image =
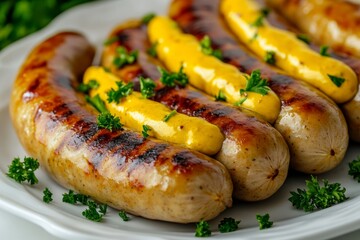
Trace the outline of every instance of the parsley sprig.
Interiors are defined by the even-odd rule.
[[[273,223],[274,222],[270,221],[270,217],[268,213],[262,216],[263,215],[256,215],[256,220],[258,221],[260,230],[266,229],[272,227]]]
[[[100,97],[99,94],[98,94],[93,97],[91,97],[87,95],[85,97],[86,101],[89,103],[101,113],[106,112],[107,112],[107,109],[104,102]]]
[[[320,47],[320,52],[319,50],[320,55],[325,56],[330,56],[330,54],[328,52],[329,46],[323,45]]]
[[[265,58],[264,56],[264,61],[269,64],[274,65],[276,63],[275,54],[276,54],[275,51],[273,51],[269,50],[271,51],[266,51]]]
[[[82,205],[87,205],[87,204],[89,197],[89,196],[78,193],[76,193],[72,190],[69,190],[68,193],[64,193],[63,196],[62,201],[66,203],[73,204],[73,205],[79,203],[84,204]]]
[[[87,93],[92,89],[96,89],[100,86],[98,82],[94,79],[91,79],[87,84],[83,83],[80,84],[77,88],[77,90],[83,93]]]
[[[342,87],[341,86],[345,81],[345,79],[343,78],[328,74],[328,76],[333,83],[338,87]]]
[[[297,192],[290,192],[291,196],[289,200],[295,208],[304,210],[306,212],[310,212],[318,209],[322,209],[327,208],[338,203],[344,202],[347,198],[345,194],[346,189],[341,187],[340,183],[335,183],[331,184],[326,180],[322,180],[325,185],[321,187],[316,177],[312,176],[310,180],[306,180],[307,189],[297,189]]]
[[[237,105],[241,105],[247,98],[247,92],[253,92],[258,93],[264,96],[265,95],[267,95],[270,90],[270,89],[266,80],[264,79],[262,79],[260,70],[254,70],[251,74],[250,76],[246,76],[247,81],[245,89],[240,89],[240,95],[245,97],[241,99],[241,100],[234,104]]]
[[[240,221],[237,221],[233,218],[224,218],[223,221],[222,219],[218,225],[218,228],[221,233],[223,233],[235,231],[238,229],[238,224],[239,226]]]
[[[97,123],[100,128],[104,128],[110,130],[108,131],[118,130],[122,129],[122,125],[120,121],[119,117],[113,116],[111,113],[107,112],[102,112],[104,113],[100,113],[97,118]]]
[[[204,54],[213,56],[221,60],[223,58],[221,50],[217,49],[215,51],[212,47],[212,45],[210,37],[207,35],[205,35],[200,42],[201,49]]]
[[[188,84],[188,77],[183,71],[183,66],[182,64],[178,72],[176,73],[170,73],[168,72],[164,69],[160,67],[158,67],[158,69],[161,74],[161,76],[160,81],[166,86],[174,87],[177,84],[182,86],[186,86],[184,85]]]
[[[126,84],[121,81],[117,81],[116,83],[117,87],[117,90],[116,90],[112,88],[107,92],[107,96],[108,96],[107,100],[109,103],[114,102],[119,103],[122,98],[124,98],[129,95],[133,92],[133,83],[131,82]]]
[[[43,192],[43,200],[45,203],[49,203],[53,200],[52,197],[53,194],[52,193],[48,188],[45,188]]]
[[[154,96],[155,94],[155,89],[156,85],[154,81],[152,79],[148,78],[140,77],[140,89],[142,96],[146,98],[150,98]]]
[[[353,178],[359,182],[360,182],[360,156],[358,156],[357,159],[352,160],[354,161],[349,162],[349,169],[348,174],[353,177]]]
[[[209,223],[203,220],[202,220],[196,224],[195,236],[198,237],[206,237],[211,236],[211,232]]]
[[[260,27],[264,25],[264,19],[269,15],[270,11],[268,8],[264,8],[260,10],[260,15],[254,22],[250,24],[253,27]]]
[[[21,183],[26,181],[32,185],[38,183],[38,180],[34,173],[39,167],[39,162],[35,159],[31,157],[24,157],[24,161],[20,161],[20,158],[14,158],[14,159],[9,167],[7,175],[11,178],[12,178],[17,182]]]
[[[120,210],[118,214],[120,218],[124,221],[129,221],[129,217],[128,217],[126,212],[124,210]]]
[[[147,49],[147,53],[151,56],[155,58],[157,57],[156,46],[157,48],[158,42],[156,42],[154,43],[150,46],[151,47]]]
[[[88,209],[84,210],[81,214],[89,220],[97,222],[100,222],[107,211],[107,205],[105,204],[98,204],[93,201],[88,201],[87,203]]]
[[[136,50],[131,52],[128,52],[127,49],[121,46],[116,49],[116,55],[113,61],[113,64],[118,68],[120,68],[124,66],[129,64],[133,64],[137,59],[138,53]]]

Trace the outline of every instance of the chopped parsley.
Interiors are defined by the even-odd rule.
[[[155,94],[155,89],[156,85],[154,81],[152,79],[148,78],[140,77],[140,90],[143,97],[148,98],[153,97]]]
[[[23,163],[21,160],[20,162],[20,158],[14,158],[14,159],[9,167],[7,175],[11,178],[12,178],[17,182],[21,183],[25,181],[26,181],[32,185],[38,183],[38,180],[34,173],[39,167],[40,166],[38,160],[31,157],[24,157]]]
[[[85,97],[86,101],[89,103],[101,113],[106,112],[107,112],[107,111],[104,101],[100,98],[99,94],[98,94],[93,97],[91,97],[87,95]]]
[[[359,182],[360,182],[360,156],[358,156],[357,159],[353,160],[354,161],[349,162],[349,169],[348,174],[353,177],[353,178]]]
[[[310,44],[311,42],[309,36],[305,34],[300,34],[296,35],[297,38],[307,44]]]
[[[226,102],[226,97],[223,91],[221,90],[220,89],[218,93],[215,97],[215,100],[218,101],[222,101]]]
[[[275,55],[275,51],[273,51],[269,50],[271,51],[266,51],[265,58],[264,56],[264,61],[269,64],[274,65],[276,62]]]
[[[143,125],[142,128],[143,128],[142,133],[143,137],[146,138],[149,136],[148,131],[151,131],[151,127],[147,125]]]
[[[155,58],[157,57],[156,46],[157,48],[158,42],[156,42],[152,44],[148,50],[147,48],[147,53],[151,56]]]
[[[97,204],[93,201],[88,201],[87,203],[88,209],[84,210],[82,213],[83,216],[89,220],[97,222],[100,222],[105,214],[106,214],[107,209],[107,205],[105,204]],[[99,207],[99,211],[98,209]]]
[[[145,15],[144,15],[141,20],[142,23],[147,25],[156,15],[155,13],[149,13]]]
[[[115,102],[118,104],[122,98],[124,98],[129,95],[133,92],[133,83],[131,82],[126,84],[121,81],[117,81],[116,84],[118,88],[119,89],[115,90],[112,88],[107,92],[107,96],[108,96],[107,100],[109,103],[114,102]]]
[[[74,191],[73,190],[69,190],[68,193],[64,193],[63,196],[62,201],[66,203],[73,204],[75,204],[80,203],[84,205],[87,205],[89,197],[89,196],[78,193],[74,193]]]
[[[345,81],[345,79],[343,78],[328,74],[328,76],[333,83],[338,87],[342,87],[341,86]]]
[[[110,113],[108,112],[104,112],[99,114],[97,118],[97,123],[100,128],[104,128],[110,130],[108,131],[118,130],[122,129],[122,125],[120,121],[119,117],[114,116]]]
[[[211,236],[211,232],[210,228],[209,223],[203,220],[202,220],[196,224],[196,228],[195,235],[197,237],[207,237]]]
[[[254,27],[260,27],[264,25],[264,20],[268,15],[270,12],[271,11],[267,8],[264,8],[260,10],[260,14],[261,13],[259,17],[252,23],[250,25]]]
[[[171,111],[169,114],[165,115],[165,116],[163,120],[165,122],[170,121],[168,120],[178,112],[175,110]]]
[[[118,214],[120,218],[124,221],[129,221],[129,217],[128,217],[126,212],[124,210],[120,210]]]
[[[345,201],[347,198],[345,195],[346,188],[341,188],[341,185],[338,183],[329,184],[327,180],[322,180],[325,186],[321,187],[316,177],[311,176],[311,180],[306,180],[307,189],[297,189],[297,192],[290,192],[292,196],[288,199],[296,209],[301,209],[305,211],[305,212],[309,212],[313,211],[317,209],[322,209],[327,208],[338,203]]]
[[[325,45],[322,45],[320,48],[320,55],[325,56],[330,56],[330,54],[328,52],[329,47]]]
[[[260,230],[266,229],[272,227],[273,223],[274,222],[270,221],[270,217],[268,213],[262,216],[260,215],[256,215],[256,220],[258,221]]]
[[[52,197],[53,194],[51,192],[48,188],[45,188],[43,192],[43,200],[45,203],[49,203],[53,200]]]
[[[201,49],[204,54],[213,56],[221,60],[222,60],[223,56],[222,57],[222,52],[218,49],[214,50],[212,47],[211,40],[208,35],[205,35],[200,42]]]
[[[114,59],[113,60],[113,64],[118,68],[120,68],[124,66],[129,64],[133,64],[137,59],[138,53],[136,50],[129,53],[126,48],[125,48],[121,46],[116,49],[116,55]]]
[[[105,45],[103,46],[108,46],[118,41],[119,40],[118,36],[114,36],[110,38],[106,40],[105,40],[103,44]]]
[[[84,93],[88,93],[91,89],[96,89],[100,86],[98,82],[94,79],[91,79],[87,84],[83,83],[80,84],[77,88],[77,90]]]
[[[166,86],[174,87],[177,84],[183,86],[184,86],[189,82],[188,77],[183,71],[183,65],[180,66],[179,72],[175,73],[170,73],[168,72],[164,69],[159,67],[158,69],[161,74],[161,76],[160,81]]]
[[[246,76],[247,81],[245,89],[240,89],[240,95],[245,97],[241,99],[241,100],[235,103],[235,105],[241,105],[247,98],[247,92],[253,92],[258,93],[264,96],[264,95],[268,94],[268,92],[270,89],[266,80],[261,78],[261,74],[260,70],[254,70],[251,74],[250,76]]]
[[[223,221],[222,219],[218,225],[218,228],[221,233],[223,233],[235,231],[238,229],[238,224],[239,226],[240,221],[236,221],[235,219],[231,218],[224,218]]]

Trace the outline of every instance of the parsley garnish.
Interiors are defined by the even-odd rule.
[[[330,56],[330,54],[328,52],[329,47],[325,45],[322,45],[320,48],[320,55],[325,56]]]
[[[357,159],[354,160],[349,163],[349,169],[348,174],[352,176],[353,176],[353,178],[359,182],[360,182],[360,156],[358,156]]]
[[[88,209],[84,210],[82,213],[83,216],[92,221],[99,222],[101,221],[103,217],[106,213],[107,209],[107,205],[105,204],[97,204],[93,201],[87,201]],[[99,208],[99,210],[96,209]]]
[[[146,15],[142,17],[141,21],[142,23],[147,25],[156,15],[155,13],[150,13],[146,14]]]
[[[119,89],[115,90],[112,88],[107,92],[107,96],[108,96],[107,100],[109,103],[114,102],[119,103],[121,99],[129,95],[133,92],[133,84],[132,82],[125,84],[121,81],[117,81],[116,83],[118,88]]]
[[[165,115],[165,116],[163,120],[165,122],[166,122],[173,116],[178,112],[175,110],[171,111],[169,114]]]
[[[221,60],[222,60],[222,52],[218,49],[214,50],[212,47],[211,40],[208,35],[205,35],[200,42],[201,49],[204,54],[213,56]]]
[[[23,163],[22,161],[21,163],[20,158],[14,158],[14,159],[9,167],[7,175],[11,178],[12,178],[17,182],[21,183],[25,181],[26,181],[32,185],[38,183],[38,180],[34,173],[39,167],[39,162],[35,159],[31,157],[24,157]]]
[[[270,221],[270,217],[268,213],[262,216],[260,215],[256,215],[256,220],[258,221],[260,230],[261,230],[272,227],[273,223],[273,222]]]
[[[224,101],[225,102],[226,101],[226,97],[223,91],[221,90],[220,89],[218,93],[215,97],[215,101]]]
[[[98,82],[94,79],[91,79],[87,84],[81,83],[77,88],[77,90],[84,93],[88,93],[91,89],[96,89],[100,86]]]
[[[211,232],[210,227],[208,223],[209,222],[207,222],[203,220],[200,221],[200,222],[196,224],[196,228],[195,235],[197,237],[206,237],[211,236]]]
[[[177,84],[184,86],[188,83],[188,76],[184,73],[183,72],[183,65],[180,66],[179,72],[175,73],[170,73],[168,72],[164,69],[160,67],[158,67],[159,72],[161,73],[161,77],[160,80],[164,85],[168,86],[173,87]]]
[[[267,84],[268,84],[266,80],[261,78],[261,74],[260,70],[255,70],[251,73],[250,77],[246,76],[247,81],[245,89],[240,89],[240,95],[245,97],[241,99],[241,100],[235,103],[235,105],[241,105],[247,98],[247,92],[253,92],[258,93],[264,96],[265,95],[267,94],[270,89]]]
[[[269,64],[274,65],[276,62],[275,56],[275,52],[273,51],[266,51],[266,54],[264,58],[265,62]]]
[[[264,25],[263,20],[264,22],[264,20],[268,15],[270,11],[268,8],[264,8],[260,10],[260,14],[261,13],[259,17],[252,23],[250,25],[254,27],[260,27]]]
[[[124,210],[120,210],[118,214],[120,218],[122,218],[123,221],[129,221],[129,217],[128,217],[126,212]]]
[[[100,113],[107,112],[107,111],[104,101],[100,98],[99,94],[98,94],[93,97],[91,97],[87,95],[85,97],[86,101],[89,103],[99,111]]]
[[[122,129],[122,125],[120,122],[120,121],[119,117],[114,116],[110,113],[108,112],[104,112],[97,116],[97,123],[100,128],[104,128],[109,130],[110,131]]]
[[[323,180],[324,185],[325,186],[321,187],[316,177],[311,176],[311,180],[306,180],[307,190],[297,189],[297,192],[290,192],[291,196],[289,200],[295,208],[304,210],[306,212],[315,211],[313,210],[327,208],[338,203],[345,201],[347,198],[345,195],[346,188],[341,188],[341,185],[338,183],[329,184],[327,180]]]
[[[64,193],[63,196],[62,201],[67,203],[72,204],[80,203],[84,205],[88,205],[87,204],[89,198],[90,197],[79,193],[74,193],[74,191],[73,190],[69,190],[68,193]]]
[[[142,133],[143,137],[146,138],[149,136],[148,131],[152,130],[151,129],[151,127],[147,125],[143,125],[142,128],[143,128]]]
[[[114,36],[110,38],[106,40],[105,40],[103,44],[106,46],[108,46],[118,41],[119,40],[118,36]]]
[[[126,48],[125,48],[121,46],[116,49],[116,53],[117,53],[114,59],[113,60],[113,64],[118,68],[120,68],[124,66],[129,64],[133,64],[137,59],[138,53],[138,51],[133,51],[129,53]]]
[[[156,42],[152,44],[148,50],[147,48],[147,53],[151,56],[155,58],[157,57],[156,46],[157,48],[158,42]]]
[[[344,78],[339,77],[332,75],[328,74],[328,76],[331,80],[337,87],[341,87],[341,86],[345,80]]]
[[[43,201],[46,203],[50,203],[53,199],[52,200],[52,195],[51,191],[47,188],[45,188],[43,192]]]
[[[297,38],[307,44],[310,44],[311,42],[309,36],[308,36],[305,34],[299,34],[295,36],[297,37]]]
[[[155,94],[155,89],[156,85],[154,81],[151,79],[150,78],[146,78],[140,77],[140,90],[143,97],[148,98],[153,97]]]
[[[238,229],[238,224],[239,226],[240,221],[236,221],[235,219],[231,218],[225,218],[218,224],[218,228],[221,233],[223,233],[235,231]]]

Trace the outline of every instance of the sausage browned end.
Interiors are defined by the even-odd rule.
[[[234,196],[239,199],[249,201],[258,201],[269,197],[275,193],[283,184],[287,176],[289,161],[289,153],[288,148],[283,138],[275,129],[265,122],[257,119],[250,113],[246,113],[236,108],[221,102],[215,102],[214,99],[190,87],[163,88],[159,82],[160,75],[156,66],[163,66],[156,60],[145,53],[150,46],[147,37],[146,25],[141,26],[138,22],[130,22],[119,26],[110,34],[109,39],[116,37],[120,40],[105,48],[103,55],[103,64],[119,76],[126,81],[136,81],[139,76],[149,77],[155,80],[159,86],[155,96],[153,99],[164,104],[173,109],[190,116],[200,117],[219,127],[225,136],[225,140],[220,151],[215,158],[224,164],[231,174],[234,185]],[[119,69],[112,64],[117,47],[121,45],[131,51],[138,50],[138,63]]]
[[[111,131],[97,127],[96,115],[80,95],[75,92],[74,88],[85,69],[91,64],[94,53],[92,46],[84,37],[76,33],[63,32],[56,35],[43,42],[32,51],[23,65],[14,84],[11,97],[10,110],[12,121],[21,142],[30,155],[37,158],[55,180],[64,186],[71,188],[118,209],[123,209],[130,213],[148,218],[183,223],[196,222],[202,219],[211,219],[232,204],[232,183],[228,172],[222,164],[202,154],[180,147],[172,146],[167,143],[151,139],[144,139],[140,134],[127,130]]]
[[[250,73],[254,70],[260,69],[262,76],[269,79],[269,84],[273,91],[278,95],[282,102],[282,106],[280,114],[274,126],[284,137],[289,145],[291,156],[290,165],[296,170],[307,173],[320,173],[328,171],[337,166],[342,160],[346,152],[348,144],[348,140],[347,125],[341,112],[337,106],[328,98],[323,94],[305,83],[295,80],[288,76],[276,73],[271,67],[252,56],[236,39],[225,26],[219,14],[219,0],[192,0],[186,1],[174,0],[171,5],[169,12],[171,17],[178,22],[179,26],[186,32],[194,35],[200,39],[205,35],[208,35],[212,41],[214,47],[220,49],[223,54],[223,60],[237,67],[243,72]]]

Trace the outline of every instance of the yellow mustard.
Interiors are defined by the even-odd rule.
[[[337,103],[343,103],[350,100],[355,96],[358,86],[358,81],[356,75],[349,66],[341,62],[330,57],[324,56],[314,51],[306,44],[297,38],[295,34],[273,27],[267,22],[264,14],[261,10],[259,5],[254,0],[223,0],[221,4],[221,11],[227,22],[238,38],[256,54],[264,59],[268,51],[273,51],[275,54],[275,65],[277,66],[296,78],[306,81],[326,94]]]
[[[224,63],[215,57],[207,55],[202,52],[200,44],[194,36],[182,33],[175,23],[167,17],[157,16],[148,24],[148,33],[151,43],[157,43],[156,49],[159,59],[162,60],[170,71],[177,72],[182,65],[183,71],[188,75],[190,84],[202,90],[210,95],[214,96],[218,95],[220,91],[225,95],[227,101],[231,103],[241,103],[241,107],[247,108],[262,115],[268,122],[273,123],[278,117],[280,110],[280,101],[274,92],[270,90],[265,96],[255,92],[246,92],[246,98],[240,94],[240,89],[245,89],[248,75],[242,73],[235,67]]]
[[[107,100],[107,92],[112,88],[116,90],[117,88],[116,82],[120,81],[116,76],[106,71],[101,67],[92,66],[87,69],[84,75],[84,83],[88,83],[91,80],[95,80],[99,83],[99,87],[95,89],[91,89],[90,94],[91,98],[99,94],[100,98],[104,101],[107,108],[110,113],[120,118],[122,124],[132,130],[142,132],[144,124],[151,128],[147,133],[151,136],[166,141],[183,145],[187,147],[201,152],[210,155],[216,154],[221,149],[224,139],[223,135],[218,127],[200,118],[188,116],[180,113],[176,113],[170,117],[167,121],[164,121],[165,116],[168,116],[172,111],[168,108],[160,103],[145,98],[138,92],[134,92],[122,100],[118,104],[114,102],[110,103]]]

